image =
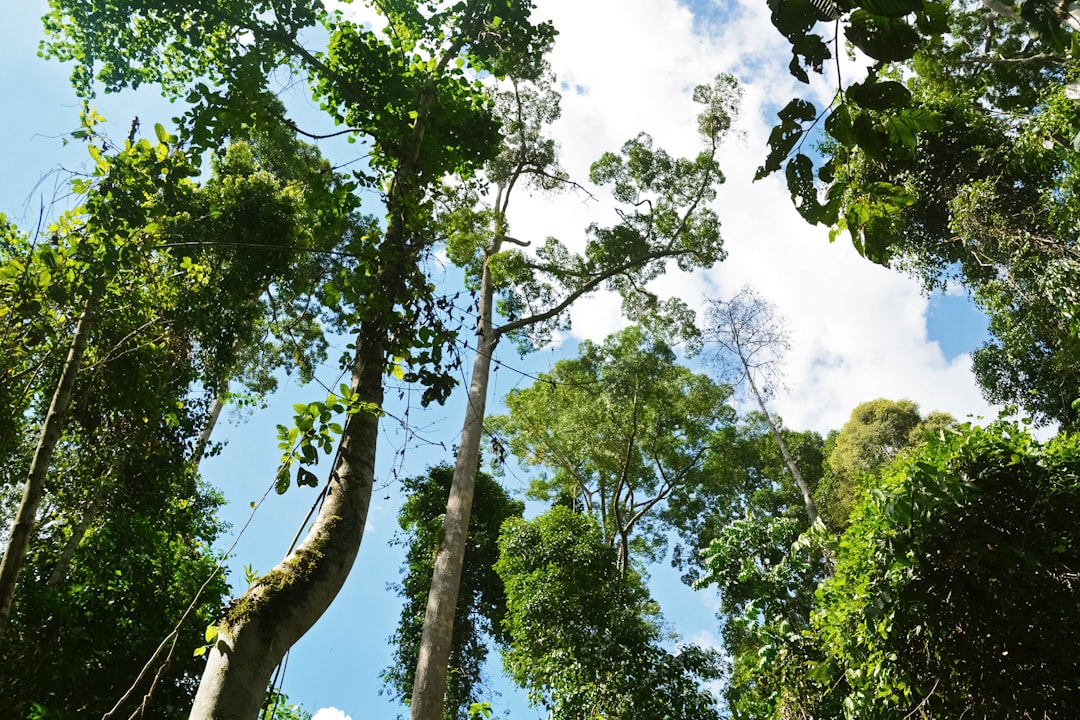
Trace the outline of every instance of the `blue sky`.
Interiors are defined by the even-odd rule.
[[[807,227],[795,214],[779,177],[751,184],[772,119],[765,112],[801,91],[787,75],[784,41],[768,25],[764,2],[720,4],[699,0],[690,8],[669,0],[538,0],[539,15],[553,19],[561,33],[551,62],[560,80],[576,90],[564,99],[564,116],[554,129],[571,175],[583,178],[592,159],[645,129],[674,153],[694,152],[692,87],[723,71],[735,73],[745,85],[746,101],[740,136],[730,143],[722,160],[729,179],[717,202],[730,255],[718,269],[690,274],[672,273],[655,286],[699,306],[704,295],[728,295],[750,283],[787,316],[793,337],[787,367],[788,393],[776,399],[775,408],[790,426],[826,431],[842,424],[856,403],[877,397],[912,398],[925,410],[942,409],[961,417],[989,412],[971,378],[967,354],[985,338],[985,321],[962,296],[923,297],[914,282],[859,259],[844,238],[829,246],[825,229]],[[354,719],[392,716],[402,710],[379,693],[378,673],[391,658],[386,640],[396,624],[399,603],[385,585],[397,579],[402,550],[389,545],[399,500],[394,473],[410,475],[451,458],[439,446],[413,443],[388,419],[379,453],[377,490],[364,543],[349,582],[330,611],[292,651],[285,680],[286,693],[309,709],[338,707]],[[36,57],[43,0],[24,0],[9,7],[0,31],[0,61],[8,100],[3,117],[9,162],[0,180],[0,211],[29,229],[67,172],[85,164],[85,148],[75,142],[64,148],[60,137],[77,127],[79,104],[67,84],[68,68]],[[272,482],[278,458],[274,425],[290,421],[292,403],[321,399],[325,391],[285,382],[266,408],[237,422],[226,416],[215,439],[228,441],[224,453],[204,463],[205,476],[231,501],[223,515],[238,531]],[[315,495],[309,488],[294,488],[282,498],[271,493],[236,546],[233,581],[241,584],[243,564],[265,571],[280,560]],[[623,324],[612,298],[600,297],[583,302],[573,313],[574,329],[557,347],[520,360],[510,347],[501,348],[490,399],[495,411],[505,391],[529,382],[517,369],[535,374],[571,352],[578,338],[600,339]],[[554,234],[573,246],[589,222],[611,222],[612,210],[606,202],[532,196],[511,210],[515,235],[529,240]],[[670,624],[688,638],[715,642],[714,595],[685,589],[668,567],[654,569],[652,588]],[[94,104],[110,121],[108,132],[121,137],[136,114],[146,129],[179,112],[151,91],[101,98]],[[409,415],[426,436],[453,445],[464,407],[459,393],[445,406]],[[515,718],[537,717],[517,692],[490,699],[497,710],[512,710]],[[292,111],[315,122],[319,117],[306,96],[297,90],[287,98]],[[528,478],[519,470],[505,476],[510,490],[523,491]],[[337,162],[357,147],[340,144],[323,149]],[[828,85],[819,83],[809,90],[827,98]],[[338,370],[328,366],[321,377],[332,383]],[[846,67],[846,78],[860,70]]]

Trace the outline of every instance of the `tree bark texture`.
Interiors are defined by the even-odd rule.
[[[329,481],[328,493],[308,534],[295,551],[262,578],[230,608],[218,626],[218,636],[210,652],[190,716],[191,720],[256,720],[274,670],[286,652],[320,618],[345,583],[361,544],[373,487],[379,418],[376,412],[360,411],[347,417]],[[407,300],[407,277],[416,264],[416,251],[412,246],[411,208],[421,204],[420,155],[427,120],[435,98],[435,86],[429,83],[418,100],[418,114],[409,143],[403,148],[386,201],[388,216],[385,238],[379,249],[377,275],[381,298],[368,309],[358,337],[351,387],[359,402],[371,408],[382,408],[387,349],[396,307]]]
[[[190,716],[194,720],[255,720],[262,705],[272,673],[286,651],[322,616],[345,582],[361,544],[373,486],[378,415],[364,411],[348,416],[329,482],[329,490],[313,525],[302,543],[228,610],[208,659]],[[354,363],[352,388],[362,402],[382,405],[385,356],[382,326],[362,328]]]
[[[444,523],[444,535],[436,560],[426,607],[410,709],[410,720],[442,720],[445,700],[446,682],[452,642],[453,628],[479,461],[492,355],[499,339],[492,326],[494,289],[487,262],[494,253],[489,253],[482,274],[476,351],[469,389],[467,406]]]
[[[780,449],[783,458],[794,480],[802,495],[810,525],[816,524],[819,516],[815,501],[813,499],[812,494],[779,431],[764,403],[763,399],[753,379],[750,369],[743,359],[744,366],[748,383],[769,426],[771,434]]]

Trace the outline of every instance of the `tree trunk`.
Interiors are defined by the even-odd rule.
[[[190,716],[194,720],[255,720],[262,704],[273,671],[285,653],[324,613],[348,577],[362,539],[373,486],[378,415],[364,411],[348,416],[329,481],[329,490],[312,527],[301,545],[228,609],[209,657]],[[385,363],[384,327],[381,323],[368,324],[361,330],[353,368],[352,388],[361,402],[382,406]]]
[[[45,586],[51,588],[59,588],[66,579],[71,562],[82,541],[101,509],[102,502],[99,498],[95,498],[90,501],[60,554]]]
[[[811,492],[779,431],[765,405],[762,397],[744,360],[743,364],[746,371],[747,380],[770,429],[771,435],[779,447],[783,458],[795,482],[802,494],[810,525],[816,524],[819,514]]]
[[[376,412],[360,411],[347,417],[331,474],[327,494],[307,535],[298,547],[229,608],[218,626],[218,637],[210,651],[190,716],[190,720],[254,720],[258,714],[274,669],[289,648],[320,618],[345,583],[362,541],[373,487],[379,418]],[[397,306],[407,300],[407,279],[416,266],[416,251],[413,247],[412,208],[421,204],[420,155],[429,112],[435,100],[435,85],[429,82],[420,96],[412,137],[402,152],[387,198],[388,221],[384,241],[378,249],[377,285],[383,295],[367,309],[368,315],[361,324],[353,366],[352,390],[361,404],[382,408],[387,347]]]
[[[498,342],[498,336],[493,330],[492,318],[494,290],[493,283],[487,263],[497,250],[497,242],[493,252],[489,252],[482,274],[476,352],[468,396],[468,401],[444,523],[444,533],[435,564],[426,608],[413,689],[410,713],[411,720],[443,720],[447,673],[451,650],[454,621],[476,479],[479,468],[479,451],[481,446],[492,355]]]
[[[225,403],[225,397],[229,387],[229,380],[224,378],[219,385],[206,422],[199,434],[188,461],[191,466],[197,469],[200,464]]]
[[[4,637],[12,608],[17,581],[35,524],[37,511],[44,493],[45,481],[57,444],[60,438],[74,391],[76,381],[104,288],[92,290],[87,299],[75,330],[66,360],[48,409],[26,479],[23,494],[7,546],[0,564],[0,639]]]

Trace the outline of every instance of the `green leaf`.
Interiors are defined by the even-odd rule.
[[[910,91],[901,83],[894,81],[878,81],[872,76],[860,83],[853,84],[844,92],[851,100],[864,109],[875,111],[883,111],[903,107],[910,103],[912,96]]]
[[[787,184],[797,210],[807,221],[814,224],[818,223],[821,207],[817,199],[817,189],[814,179],[813,164],[809,157],[799,153],[787,164],[786,171]]]
[[[925,35],[932,36],[942,35],[949,30],[948,16],[948,10],[945,4],[937,2],[925,2],[921,11],[916,14],[916,28]]]
[[[155,123],[154,128],[155,134],[159,142],[163,144],[167,144],[170,142],[171,138],[169,134],[161,123]]]
[[[284,494],[289,489],[290,483],[290,462],[284,462],[280,465],[275,478],[275,490],[277,494]]]
[[[757,170],[754,179],[759,180],[780,169],[783,162],[804,133],[803,123],[813,121],[816,117],[816,109],[813,104],[805,100],[797,98],[792,100],[778,113],[781,123],[773,128],[768,142],[770,149],[765,164]]]
[[[889,17],[901,17],[910,13],[916,12],[922,9],[924,4],[924,0],[861,0],[860,6],[866,10],[877,15]]]
[[[845,104],[840,104],[835,110],[826,117],[824,124],[825,130],[835,139],[843,145],[851,145],[855,144],[856,140],[852,124],[851,113],[849,107]]]
[[[298,468],[297,481],[297,486],[303,486],[318,487],[319,483],[318,477],[313,473],[302,467]]]
[[[206,643],[213,643],[218,636],[219,629],[217,624],[208,625],[204,633],[204,639]]]
[[[920,39],[919,33],[905,21],[873,14],[860,8],[851,14],[847,31],[847,38],[870,57],[885,62],[895,62],[909,59],[913,56]]]
[[[875,124],[873,118],[865,114],[859,114],[854,119],[853,128],[856,144],[872,158],[881,160],[885,155],[885,149],[888,144],[888,136],[880,127]]]

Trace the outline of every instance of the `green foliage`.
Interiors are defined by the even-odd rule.
[[[208,548],[222,528],[214,515],[221,498],[199,484],[192,454],[221,385],[237,375],[257,388],[282,355],[273,346],[301,335],[314,341],[304,357],[319,358],[320,324],[296,322],[312,280],[327,264],[310,262],[308,252],[330,247],[349,207],[334,176],[306,173],[330,168],[311,149],[283,136],[236,143],[212,162],[212,175],[200,185],[191,180],[197,171],[162,126],[154,127],[157,142],[134,138],[118,148],[106,144],[95,131],[101,116],[86,108],[80,135],[92,143],[93,175],[72,181],[80,203],[50,224],[48,238],[29,239],[3,224],[0,252],[0,328],[5,414],[13,423],[0,448],[0,475],[5,483],[21,484],[77,318],[92,295],[100,298],[84,362],[47,481],[36,534],[16,595],[15,610],[1,652],[4,659],[3,695],[11,707],[28,711],[35,703],[53,716],[104,714],[120,698],[203,585],[215,573],[187,622],[148,707],[162,717],[186,717],[202,665],[193,652],[206,642],[201,629],[215,620],[227,587]],[[15,494],[4,493],[3,517],[12,517]],[[140,701],[157,667],[133,696]],[[117,631],[123,634],[124,653],[116,655]]]
[[[793,554],[793,545],[808,532],[818,533],[820,528],[809,529],[804,501],[763,414],[753,412],[738,426],[725,429],[716,440],[706,466],[706,485],[693,495],[675,495],[665,515],[679,532],[682,543],[676,548],[674,563],[685,571],[684,581],[692,581],[699,590],[715,582],[719,591],[721,628],[725,649],[732,659],[731,675],[725,690],[728,706],[736,717],[757,717],[762,697],[770,697],[778,678],[790,678],[789,667],[800,667],[808,655],[805,648],[791,649],[784,643],[808,625],[814,589],[827,571],[819,541]],[[821,479],[823,441],[819,434],[780,429],[781,434],[808,487],[816,489]]]
[[[1075,518],[1080,508],[1080,443],[1075,436],[1063,435],[1042,445],[1017,424],[1001,421],[986,428],[966,426],[941,430],[935,439],[885,471],[878,486],[860,503],[839,547],[835,577],[822,584],[813,621],[823,647],[847,685],[844,703],[848,717],[892,717],[919,709],[928,716],[1022,717],[1064,717],[1076,712],[1080,666],[1071,649],[1080,637],[1080,599],[1073,584],[1080,547]]]
[[[482,672],[490,640],[502,646],[505,640],[502,622],[507,607],[503,584],[494,569],[498,554],[498,537],[503,521],[523,515],[524,504],[513,499],[489,476],[480,472],[477,477],[454,624],[444,712],[446,717],[463,720],[479,715],[490,716],[490,711],[474,710],[483,683]],[[403,487],[407,497],[398,518],[403,534],[398,541],[407,547],[403,581],[397,589],[406,600],[397,629],[391,640],[395,648],[393,663],[382,674],[388,690],[404,701],[411,698],[424,617],[437,552],[442,540],[443,519],[454,471],[450,465],[431,467],[426,474],[404,480]]]
[[[888,718],[905,717],[1067,717],[1076,712],[1078,665],[1073,648],[1080,632],[1080,601],[1074,582],[1080,543],[1074,518],[1080,509],[1080,443],[1074,435],[1062,435],[1044,444],[1034,439],[1021,424],[1002,420],[982,429],[968,424],[942,426],[922,444],[888,464],[857,506],[838,544],[813,531],[794,544],[791,554],[771,574],[782,577],[783,567],[798,568],[807,549],[824,541],[833,547],[835,573],[818,585],[807,623],[774,613],[770,606],[750,606],[740,621],[759,649],[755,657],[737,656],[730,698],[735,717],[775,718],[804,717]],[[733,565],[723,555],[738,551],[735,542],[716,545],[715,579],[723,582]],[[764,596],[782,604],[791,595],[782,588],[765,588]],[[760,574],[752,564],[742,575]]]
[[[615,551],[604,541],[597,521],[559,505],[531,522],[511,520],[504,525],[496,569],[506,584],[507,610],[504,626],[511,643],[503,659],[511,678],[528,691],[530,701],[547,709],[552,718],[590,720],[599,716],[609,718],[719,718],[715,700],[701,684],[719,678],[719,655],[690,645],[675,653],[662,648],[656,620],[657,611],[640,577],[632,570],[620,571]]]
[[[896,266],[919,277],[929,290],[959,280],[990,316],[992,340],[975,353],[975,372],[988,401],[1022,406],[1036,421],[1073,427],[1078,417],[1074,402],[1080,394],[1080,377],[1075,370],[1080,334],[1076,294],[1080,266],[1073,240],[1078,215],[1076,147],[1080,132],[1075,96],[1077,35],[1075,19],[1054,1],[1038,0],[1017,4],[866,0],[852,4],[771,3],[774,25],[792,42],[792,74],[806,82],[809,68],[820,73],[845,39],[872,59],[868,78],[839,89],[828,107],[820,111],[805,100],[795,99],[784,110],[769,142],[771,149],[758,177],[785,168],[794,203],[808,222],[833,225],[832,238],[848,230],[858,251],[875,262]],[[819,139],[825,159],[817,169],[802,144]],[[840,21],[831,41],[813,21],[826,16]],[[821,119],[824,135],[814,133]]]
[[[51,495],[50,509],[24,569],[9,629],[0,650],[0,689],[9,717],[22,717],[36,704],[52,718],[102,717],[126,691],[162,639],[166,637],[205,581],[216,573],[181,632],[169,666],[163,674],[147,710],[156,717],[186,719],[203,663],[192,651],[204,643],[203,629],[214,620],[229,588],[209,548],[223,528],[213,515],[222,502],[220,495],[194,484],[184,472],[182,459],[169,477],[165,468],[153,467],[153,491],[130,489],[128,503],[110,502],[97,513],[82,539],[71,534],[87,508],[74,505],[75,489]],[[79,543],[62,583],[48,583],[63,549],[73,540]],[[138,707],[146,686],[120,709],[126,715]]]
[[[826,471],[818,494],[823,514],[830,526],[843,529],[867,482],[873,487],[873,480],[860,481],[860,476],[870,474],[874,476],[901,454],[922,443],[927,433],[935,432],[953,423],[953,418],[945,413],[933,412],[924,418],[920,415],[918,406],[909,400],[893,401],[879,399],[862,403],[853,409],[850,419],[830,440],[825,459]]]
[[[677,364],[671,348],[634,326],[608,338],[602,346],[583,341],[578,359],[559,362],[530,387],[513,391],[505,398],[509,414],[490,423],[507,434],[509,448],[529,464],[547,467],[554,473],[533,483],[529,494],[545,500],[564,499],[597,518],[605,543],[617,548],[620,563],[625,567],[634,554],[646,559],[662,555],[665,529],[656,521],[673,491],[692,496],[708,476],[704,470],[715,430],[733,421],[735,412],[726,404],[731,390]]]
[[[287,696],[276,688],[272,687],[269,690],[258,720],[312,720],[312,714],[297,705],[290,704]]]
[[[684,582],[691,583],[700,580],[704,563],[702,553],[735,522],[747,519],[753,524],[761,524],[763,531],[775,535],[775,542],[745,545],[747,557],[757,557],[763,566],[774,565],[788,552],[794,539],[807,528],[805,508],[800,493],[762,413],[750,413],[739,424],[723,427],[713,436],[702,474],[701,486],[676,489],[662,515],[679,533],[680,541],[674,549],[673,564],[684,572]],[[817,433],[810,431],[799,432],[780,427],[780,433],[809,486],[816,490],[822,478],[823,440]],[[745,602],[761,595],[754,590],[738,591],[731,587],[721,586],[723,597],[731,601],[732,613]]]

